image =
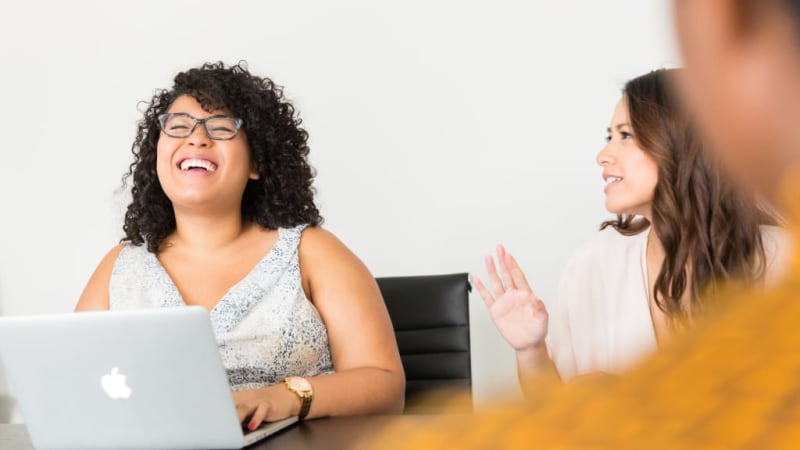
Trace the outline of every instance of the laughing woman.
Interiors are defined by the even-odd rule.
[[[156,93],[140,123],[132,149],[134,158],[126,178],[132,177],[132,199],[125,216],[124,239],[105,256],[86,286],[75,310],[117,310],[200,305],[208,310],[241,420],[252,430],[261,423],[298,415],[302,417],[394,412],[403,408],[404,376],[388,314],[373,277],[359,259],[329,232],[319,227],[322,221],[314,200],[306,134],[292,106],[270,79],[253,76],[243,65],[229,66],[211,63],[176,75],[173,88]],[[310,407],[300,397],[311,395]]]
[[[735,280],[751,286],[777,274],[784,258],[778,254],[784,237],[772,218],[757,207],[754,196],[728,183],[702,145],[673,91],[680,70],[658,70],[629,81],[614,111],[605,146],[596,158],[605,182],[606,208],[618,218],[602,223],[600,232],[574,254],[565,268],[550,315],[543,302],[536,297],[514,258],[500,245],[497,252],[500,275],[491,256],[485,258],[492,292],[476,277],[474,281],[498,329],[515,350],[523,389],[527,393],[550,381],[601,372],[615,374],[625,370],[666,342],[679,330],[718,308],[708,295],[718,283]]]

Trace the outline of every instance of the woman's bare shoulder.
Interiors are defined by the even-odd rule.
[[[76,311],[99,310],[105,310],[109,309],[109,285],[114,265],[120,254],[127,244],[120,243],[107,252],[91,276],[79,299],[75,309]]]

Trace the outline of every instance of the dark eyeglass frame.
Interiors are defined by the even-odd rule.
[[[244,123],[243,119],[238,118],[226,115],[216,115],[201,119],[196,118],[186,113],[163,113],[158,116],[158,123],[160,130],[168,136],[175,138],[187,138],[192,134],[198,125],[202,125],[208,137],[214,140],[230,140],[237,137]],[[232,136],[224,138],[213,137],[207,126],[208,121],[221,118],[229,119],[233,120],[236,126]],[[192,126],[185,135],[176,135],[166,130],[166,124],[171,117],[184,117],[190,119],[192,122]]]

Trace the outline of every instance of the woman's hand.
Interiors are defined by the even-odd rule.
[[[250,390],[236,391],[232,393],[240,422],[246,425],[249,430],[254,430],[260,426],[262,422],[272,422],[299,414],[301,404],[298,396],[292,392],[282,382],[277,384],[263,388]]]
[[[492,256],[486,256],[485,262],[494,295],[486,288],[477,276],[473,276],[473,282],[485,303],[496,326],[508,343],[519,353],[542,349],[548,328],[548,313],[542,301],[535,296],[518,264],[512,255],[507,252],[500,244],[497,248],[497,255],[501,276],[498,275]]]

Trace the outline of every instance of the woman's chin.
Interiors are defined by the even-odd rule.
[[[627,214],[626,209],[617,204],[607,201],[606,202],[605,206],[607,211],[611,214],[616,215],[620,215]]]
[[[650,217],[650,205],[646,203],[637,203],[633,205],[614,201],[607,197],[605,205],[607,211],[612,214],[617,215],[632,215],[646,217]]]

